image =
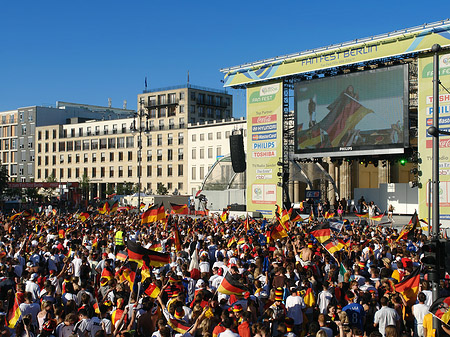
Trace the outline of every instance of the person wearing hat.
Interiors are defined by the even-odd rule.
[[[39,302],[39,298],[40,288],[38,284],[36,282],[39,276],[37,273],[32,273],[30,276],[29,280],[26,282],[25,291],[31,293],[33,302]]]
[[[277,331],[279,321],[286,316],[286,309],[284,304],[283,303],[283,295],[284,291],[283,288],[276,288],[275,291],[275,300],[273,304],[269,307],[273,312],[272,318],[273,322],[272,329],[275,337],[278,333],[278,329]]]

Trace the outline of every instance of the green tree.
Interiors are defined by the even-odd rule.
[[[44,188],[43,193],[44,197],[48,200],[50,200],[53,195],[56,188],[52,188],[50,187],[48,188]],[[52,174],[45,179],[45,182],[50,182],[48,183],[57,182],[57,179]]]
[[[166,195],[168,194],[168,190],[165,186],[164,184],[159,182],[158,184],[157,182],[157,188],[156,193],[159,195]]]
[[[115,189],[113,184],[112,183],[108,183],[107,186],[105,193],[108,195],[114,194],[115,193]]]
[[[2,165],[1,166],[1,161],[0,163],[0,195],[3,195],[4,191],[8,188],[9,175],[6,166]]]
[[[125,182],[123,187],[123,191],[125,195],[129,195],[133,194],[133,183],[129,182]]]
[[[80,188],[85,201],[89,199],[90,177],[85,174],[83,174],[79,182],[80,184]]]

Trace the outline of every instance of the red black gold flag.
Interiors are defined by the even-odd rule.
[[[331,236],[331,230],[328,224],[320,224],[311,228],[310,233],[312,235],[321,243],[323,243],[328,240]]]
[[[9,218],[10,221],[12,221],[17,218],[21,216],[23,213],[24,212],[18,212],[20,213],[16,213]]]
[[[336,252],[341,250],[346,247],[346,245],[343,241],[342,239],[333,240],[329,239],[321,244],[323,244],[323,245],[327,250],[330,254],[334,254]]]
[[[369,214],[367,213],[359,213],[355,212],[355,216],[359,217],[360,218],[369,218]]]
[[[399,236],[396,241],[407,238],[408,239],[412,239],[416,228],[420,228],[419,220],[418,217],[417,212],[416,210],[409,222],[402,230],[399,235]]]
[[[171,328],[181,334],[184,334],[190,330],[191,326],[187,324],[184,321],[173,318],[170,318],[167,323]]]
[[[395,290],[403,295],[403,297],[408,304],[412,305],[416,302],[418,291],[420,280],[420,268],[416,268],[411,274],[406,277],[399,283],[395,285]]]
[[[278,225],[274,226],[274,227],[271,232],[271,238],[275,240],[281,239],[288,236],[288,235],[284,226],[280,223]]]
[[[84,222],[90,217],[90,213],[86,212],[84,212],[79,215],[79,219],[83,222]]]
[[[98,210],[100,214],[107,214],[109,210],[109,203],[106,201],[104,205]]]
[[[377,221],[379,221],[377,222],[381,221],[382,217],[383,219],[384,214],[378,214],[380,215],[375,215],[369,218],[372,220]]]
[[[12,329],[14,329],[16,325],[16,324],[19,319],[21,315],[21,311],[19,307],[19,301],[18,303],[17,293],[14,297],[14,301],[8,312],[7,321],[8,327]]]
[[[110,280],[115,276],[113,274],[109,269],[105,268],[103,270],[100,278],[100,282],[101,286],[105,286],[108,282]]]
[[[229,248],[231,247],[233,243],[237,242],[236,238],[234,237],[236,236],[232,236],[228,241],[227,246]]]
[[[448,297],[441,297],[434,301],[429,309],[430,312],[439,319],[445,324],[447,324],[450,320],[450,296]]]
[[[187,204],[183,204],[183,205],[171,203],[170,204],[173,212],[177,214],[188,214],[189,212],[189,208],[188,210]]]
[[[111,207],[109,211],[109,215],[110,214],[117,212],[119,204],[117,200]]]
[[[141,219],[141,224],[145,224],[165,219],[166,216],[164,207],[162,203],[159,205],[154,205],[142,214]]]
[[[137,262],[139,266],[143,265],[144,261],[146,261],[147,266],[160,267],[170,263],[170,255],[167,253],[163,253],[155,251],[149,250],[136,243],[132,241],[127,241],[127,248],[129,260]]]
[[[123,251],[119,251],[116,255],[116,260],[122,261],[126,261],[128,257],[128,256],[127,252]]]
[[[152,298],[156,298],[159,294],[160,293],[160,289],[157,285],[153,283],[149,283],[147,287],[145,287],[146,285],[144,282],[144,293],[148,295],[148,296]]]
[[[181,246],[180,234],[178,229],[177,224],[176,222],[173,223],[174,227],[174,236],[175,246],[177,251],[181,251],[182,247]]]
[[[162,251],[162,247],[161,242],[158,242],[153,244],[148,248],[151,250],[158,251]]]
[[[228,272],[226,274],[217,290],[218,292],[229,295],[241,295],[246,292],[248,291],[247,287],[242,284],[236,279],[234,278],[232,274]]]

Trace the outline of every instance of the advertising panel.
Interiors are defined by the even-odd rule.
[[[278,171],[277,163],[282,158],[283,140],[282,136],[283,118],[282,110],[283,102],[283,87],[281,82],[274,83],[261,86],[249,87],[247,90],[247,152],[247,211],[259,211],[265,216],[274,216],[275,204],[281,205],[282,197],[282,188],[278,186],[279,178],[277,175]]]
[[[374,37],[359,39],[352,42],[344,43],[335,46],[320,48],[316,50],[303,52],[293,56],[279,57],[266,62],[253,62],[257,65],[234,67],[230,70],[222,70],[226,73],[224,77],[225,87],[273,79],[325,69],[389,57],[429,50],[433,44],[437,43],[444,47],[450,45],[450,25],[446,23],[431,28],[427,27],[393,32]]]
[[[433,56],[431,54],[419,57],[418,81],[419,81],[418,121],[418,148],[420,156],[419,169],[422,173],[420,177],[419,194],[419,217],[424,218],[428,217],[428,207],[430,203],[428,191],[430,186],[428,182],[432,177],[432,138],[427,132],[428,127],[433,124]],[[450,226],[450,136],[439,135],[439,183],[440,222],[446,226]],[[442,84],[439,88],[439,129],[444,130],[450,130],[450,94],[444,89],[450,87],[450,54],[442,53],[439,57],[439,79]]]
[[[401,149],[402,153],[409,143],[407,94],[408,68],[405,64],[391,67],[381,68],[297,83],[294,87],[295,117],[295,153],[309,157],[315,154],[330,156],[355,155],[373,154],[373,150],[382,149],[385,154],[387,149]]]

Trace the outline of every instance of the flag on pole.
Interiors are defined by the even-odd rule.
[[[331,230],[329,225],[327,224],[320,224],[311,228],[310,233],[312,235],[321,243],[322,243],[328,240],[331,236]]]
[[[14,329],[16,325],[17,322],[21,316],[21,311],[19,307],[19,302],[16,294],[15,293],[14,297],[14,301],[10,307],[9,312],[8,310],[7,323],[9,328]]]
[[[145,224],[165,219],[166,216],[164,207],[162,203],[159,205],[154,205],[142,214],[141,219],[141,224]]]
[[[341,263],[340,265],[338,277],[338,282],[340,283],[344,282],[344,276],[347,271],[343,264]]]
[[[107,214],[109,211],[109,205],[108,201],[106,201],[103,206],[99,209],[99,213],[102,214]]]
[[[416,210],[409,222],[402,230],[399,235],[400,236],[396,239],[397,243],[399,240],[407,238],[408,239],[412,239],[416,228],[420,227],[419,221],[418,218],[417,212]]]
[[[227,272],[220,285],[217,290],[218,292],[229,295],[241,295],[246,292],[248,291],[247,287],[240,283],[239,280],[235,279],[233,275],[231,273]]]
[[[420,280],[420,269],[418,266],[411,274],[406,277],[399,283],[395,286],[395,290],[403,295],[404,299],[409,305],[413,305],[416,302],[418,291]]]
[[[170,203],[171,207],[173,212],[177,214],[183,214],[187,215],[189,212],[189,208],[188,210],[187,204],[178,204]]]
[[[435,316],[445,324],[447,324],[450,320],[450,296],[448,297],[441,297],[434,301],[432,304],[429,309],[430,313]]]

